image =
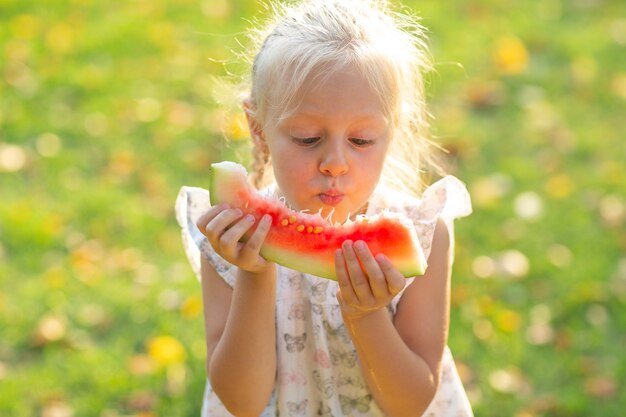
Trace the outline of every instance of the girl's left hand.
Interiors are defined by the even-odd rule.
[[[391,263],[387,257],[381,254],[374,257],[364,241],[353,242],[348,240],[342,244],[342,248],[337,250],[335,254],[335,263],[339,287],[337,297],[345,318],[359,318],[388,305],[394,297],[404,288],[406,279]]]

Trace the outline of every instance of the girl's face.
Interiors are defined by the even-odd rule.
[[[282,194],[291,208],[315,213],[321,209],[322,216],[327,216],[334,210],[332,221],[344,222],[348,217],[365,211],[367,202],[379,180],[385,158],[393,133],[392,122],[386,117],[377,95],[359,72],[348,67],[330,75],[325,82],[306,86],[301,104],[288,117],[276,122],[280,115],[278,111],[270,108],[267,112],[267,120],[261,133],[268,146],[277,183]]]

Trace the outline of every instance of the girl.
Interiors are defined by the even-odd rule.
[[[266,193],[285,200],[293,209],[319,211],[340,223],[359,213],[371,215],[384,208],[401,212],[413,220],[430,265],[424,276],[407,280],[381,255],[373,257],[364,241],[345,241],[335,258],[338,283],[278,266],[262,258],[258,251],[269,229],[268,220],[245,216],[236,208],[209,205],[207,191],[183,186],[176,207],[189,259],[201,278],[205,318],[208,376],[202,416],[469,416],[473,415],[446,345],[448,329],[450,280],[453,254],[452,219],[471,213],[467,191],[459,181],[449,175],[426,189],[418,199],[413,193],[420,180],[419,160],[428,161],[425,136],[426,121],[421,73],[427,66],[421,27],[390,11],[382,1],[312,0],[283,10],[267,32],[253,63],[251,91],[243,103],[255,149],[254,182]],[[245,244],[238,241],[249,229],[253,234]]]

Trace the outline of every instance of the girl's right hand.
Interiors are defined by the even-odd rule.
[[[228,262],[243,270],[254,273],[262,273],[269,269],[272,263],[264,259],[259,252],[262,244],[266,237],[271,225],[271,219],[270,215],[264,215],[258,223],[257,227],[251,234],[246,242],[241,242],[242,237],[254,226],[256,219],[251,215],[244,216],[240,208],[231,208],[227,205],[212,206],[196,223],[198,229],[204,234],[215,251]]]

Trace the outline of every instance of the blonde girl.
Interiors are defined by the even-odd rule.
[[[273,6],[277,16],[264,33],[252,66],[250,95],[242,102],[255,150],[254,181],[265,194],[282,199],[295,210],[319,211],[340,223],[358,214],[372,215],[383,209],[397,211],[412,219],[429,263],[425,276],[405,280],[384,255],[372,256],[365,241],[345,241],[335,257],[338,282],[331,281],[279,266],[262,258],[258,252],[269,229],[269,220],[243,215],[240,209],[220,205],[209,208],[207,191],[184,186],[177,201],[177,218],[181,225],[187,254],[202,283],[207,353],[207,379],[202,416],[472,416],[472,412],[447,347],[450,282],[453,253],[452,219],[471,213],[467,191],[457,179],[448,175],[421,192],[420,175],[428,166],[427,116],[425,112],[422,73],[429,67],[421,28],[405,15],[396,14],[383,1],[312,0],[289,6]],[[248,230],[253,234],[245,244],[238,241]]]

